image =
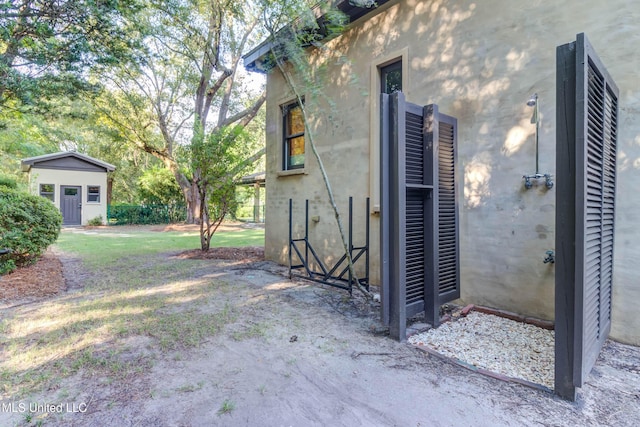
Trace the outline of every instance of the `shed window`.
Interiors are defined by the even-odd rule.
[[[284,156],[283,169],[287,170],[303,168],[305,160],[305,136],[304,138],[305,129],[302,109],[297,102],[283,107],[283,133],[284,139],[283,144]]]
[[[55,188],[54,184],[40,184],[40,190],[39,192],[40,196],[44,197],[52,201],[53,202],[54,200]]]
[[[100,202],[100,187],[98,186],[88,186],[87,189],[87,202]]]

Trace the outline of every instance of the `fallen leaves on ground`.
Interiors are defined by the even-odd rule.
[[[12,300],[26,298],[39,298],[54,295],[65,289],[66,285],[62,270],[62,265],[59,259],[52,253],[48,251],[34,264],[26,267],[20,268],[9,274],[0,276],[0,300]]]
[[[216,259],[240,261],[246,263],[260,261],[264,260],[264,248],[257,246],[250,246],[248,247],[227,247],[211,248],[207,251],[203,251],[199,249],[190,250],[179,253],[175,258],[184,259]]]

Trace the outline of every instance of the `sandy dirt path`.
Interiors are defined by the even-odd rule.
[[[153,368],[138,376],[119,383],[80,374],[64,380],[58,389],[30,397],[31,401],[71,404],[77,411],[49,415],[43,425],[60,426],[479,426],[637,426],[640,419],[640,349],[609,342],[576,403],[569,403],[545,392],[483,376],[429,355],[407,344],[396,342],[378,333],[377,307],[371,307],[358,297],[350,299],[344,291],[286,279],[284,268],[265,262],[239,266],[213,262],[206,274],[229,284],[216,300],[200,306],[198,310],[215,310],[225,303],[236,308],[235,320],[198,348],[152,354]],[[132,358],[153,350],[148,337],[131,337],[130,344]],[[0,425],[29,425],[22,414],[1,412]]]

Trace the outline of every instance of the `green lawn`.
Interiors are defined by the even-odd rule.
[[[223,277],[209,275],[213,268],[210,260],[182,259],[165,255],[199,247],[199,233],[155,232],[144,229],[110,227],[94,230],[75,229],[62,232],[56,245],[65,252],[79,255],[82,260],[82,287],[69,298],[64,294],[29,306],[25,309],[19,306],[0,315],[0,400],[21,398],[37,391],[57,389],[63,378],[79,373],[107,381],[126,381],[130,377],[149,370],[158,354],[175,353],[199,346],[208,337],[218,334],[236,318],[238,309],[245,302],[234,300],[233,286]],[[214,236],[211,246],[262,246],[264,241],[264,229],[246,229],[238,231],[224,231]],[[147,354],[145,349],[151,349],[156,356]]]
[[[63,231],[60,235],[56,244],[64,251],[79,255],[85,262],[94,265],[103,265],[111,263],[119,259],[159,253],[181,251],[200,248],[199,232],[159,232],[155,231],[123,229],[120,233],[117,226],[105,233],[98,230],[83,230]],[[246,230],[218,232],[214,235],[211,242],[211,247],[229,247],[264,246],[264,229],[244,229]]]

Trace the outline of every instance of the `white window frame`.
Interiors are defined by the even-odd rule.
[[[44,183],[40,183],[39,186],[39,195],[42,197],[46,198],[52,202],[53,203],[55,203],[55,184]],[[50,192],[44,192],[42,188],[44,186],[50,186],[54,189]],[[48,198],[50,194],[51,198]]]
[[[97,204],[101,203],[101,186],[99,185],[87,185],[87,192],[86,190],[87,196],[87,203],[90,203]],[[97,196],[97,200],[90,200],[91,196],[97,194],[90,191],[91,188],[96,188],[98,189]]]

